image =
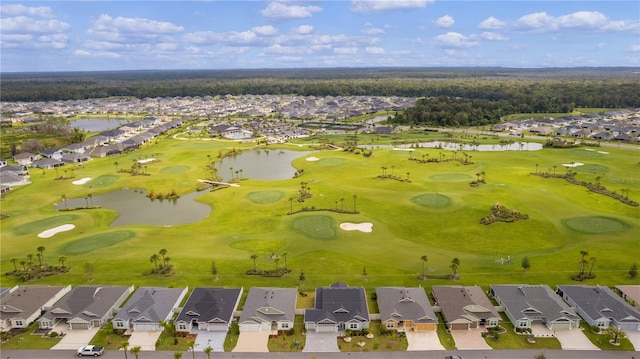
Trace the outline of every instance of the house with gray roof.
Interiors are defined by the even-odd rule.
[[[42,312],[50,307],[67,293],[71,290],[71,286],[20,286],[0,299],[0,330],[5,331],[15,328],[26,328],[38,318]]]
[[[579,315],[590,325],[605,329],[611,326],[627,331],[640,331],[640,311],[633,307],[623,299],[614,293],[610,288],[603,286],[571,285],[559,285],[557,292],[570,306],[575,308]]]
[[[103,326],[112,316],[115,311],[133,291],[134,287],[116,286],[103,286],[96,285],[92,286],[79,286],[75,287],[46,312],[37,320],[41,329],[50,329],[62,322],[69,324],[69,330],[86,329]]]
[[[379,309],[381,322],[387,330],[405,331],[410,330],[420,331],[433,330],[437,330],[437,318],[427,297],[425,290],[421,287],[414,288],[396,287],[377,287],[376,290],[377,301]]]
[[[466,330],[483,327],[488,328],[498,326],[501,322],[501,317],[497,310],[486,295],[481,287],[477,286],[433,286],[432,291],[433,297],[436,303],[440,308],[448,330]]]
[[[328,287],[322,287],[316,288],[315,297],[315,304],[314,308],[306,309],[304,316],[305,327],[308,331],[325,332],[337,332],[347,330],[360,330],[369,328],[370,321],[367,301],[364,288],[360,287],[351,287],[341,282],[337,282]]]
[[[51,158],[43,158],[32,162],[30,166],[35,168],[48,169],[64,166],[66,164],[65,163],[59,160]]]
[[[250,290],[242,310],[242,313],[239,320],[239,327],[241,332],[254,332],[265,331],[288,330],[293,328],[297,295],[297,288],[265,288],[253,287]]]
[[[233,288],[195,287],[175,321],[175,327],[178,332],[189,332],[193,329],[208,331],[222,331],[226,332],[229,328],[233,318],[233,314],[239,303],[244,288]]]
[[[505,307],[505,313],[516,329],[519,328],[531,328],[532,324],[537,323],[541,323],[551,330],[567,330],[579,327],[580,317],[547,285],[537,285],[517,284],[515,285],[492,285],[490,289],[489,293],[500,305]]]
[[[39,155],[28,152],[22,152],[24,153],[15,154],[17,155],[13,156],[13,160],[20,165],[27,166],[29,166],[32,162],[37,160],[41,158],[41,156]]]
[[[114,329],[118,329],[138,331],[162,331],[161,322],[171,320],[175,310],[180,304],[186,295],[188,288],[140,287],[127,302],[123,308],[119,310],[117,314],[112,320]]]

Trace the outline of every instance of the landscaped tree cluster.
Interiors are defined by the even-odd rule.
[[[580,263],[580,269],[579,273],[570,278],[577,281],[582,281],[588,279],[592,279],[597,276],[593,273],[593,268],[598,258],[591,256],[588,261],[586,258],[589,254],[586,250],[581,250],[580,252],[581,258]],[[587,272],[587,265],[589,265],[589,268]]]
[[[50,266],[46,263],[44,255],[45,247],[43,246],[39,246],[35,255],[31,253],[27,255],[25,259],[13,258],[10,260],[14,267],[14,271],[5,273],[5,275],[11,275],[19,277],[23,281],[34,280],[43,277],[67,272],[71,269],[66,265],[67,257],[63,255],[58,257],[58,261],[61,265],[60,267],[54,266]],[[34,263],[34,257],[37,257],[38,263]]]
[[[159,250],[158,254],[154,254],[150,257],[149,261],[155,265],[151,272],[152,274],[171,275],[175,273],[174,266],[169,263],[171,258],[167,256],[168,250],[164,249]]]
[[[258,269],[257,262],[258,255],[252,254],[250,257],[253,263],[253,268],[246,271],[246,274],[251,275],[258,275],[266,277],[281,277],[291,271],[287,263],[288,254],[289,253],[285,252],[280,255],[273,253],[269,256],[269,260],[273,262],[276,268],[272,269]],[[282,258],[284,265],[280,268],[279,264]]]
[[[512,222],[520,220],[525,220],[529,218],[527,214],[522,214],[517,211],[509,209],[505,207],[498,203],[491,207],[491,213],[489,216],[483,217],[479,223],[487,225],[496,222]]]

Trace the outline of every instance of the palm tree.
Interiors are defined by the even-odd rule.
[[[195,345],[196,347],[195,339],[190,339],[187,341],[187,345],[188,349],[192,351],[192,358],[195,359]]]
[[[280,257],[276,255],[274,258],[276,272],[278,269],[278,264],[280,260]]]
[[[44,253],[45,247],[43,246],[39,246],[37,249],[37,250],[40,254],[42,259],[42,264],[46,266],[46,260],[45,262],[43,251]]]
[[[585,265],[587,264],[587,260],[586,262],[585,258],[588,254],[588,252],[583,250],[580,251],[581,257],[580,265],[581,263],[580,271],[579,275],[581,276],[583,275],[585,270]]]
[[[150,258],[150,262],[154,263],[155,271],[157,274],[158,270],[157,261],[159,260],[159,256],[157,254],[153,254]]]
[[[10,261],[13,263],[14,267],[14,271],[18,272],[17,271],[17,267],[16,262],[17,264],[18,260],[17,258],[12,258]]]
[[[39,265],[42,266],[42,257],[41,253],[37,253],[37,256],[39,261]]]
[[[619,344],[619,340],[622,339],[626,338],[626,333],[621,329],[613,326],[609,326],[606,331],[608,335],[612,338],[611,343],[616,345]]]
[[[91,206],[93,207],[93,204],[92,199],[93,195],[94,194],[90,193],[87,195],[90,201]]]
[[[288,253],[286,252],[285,251],[282,255],[282,256],[284,259],[284,269],[287,269],[287,259]]]
[[[116,168],[116,173],[118,170],[119,163],[117,160],[116,162],[115,160],[114,165]]]
[[[537,162],[535,166],[536,166],[536,173],[535,171],[536,175],[538,172],[538,168],[539,164]]]
[[[29,263],[32,263],[33,254],[28,254],[27,257]],[[31,264],[30,265],[31,267]]]
[[[428,259],[426,255],[422,255],[420,261],[421,259],[422,264],[421,277],[423,279],[425,279],[424,269],[425,261],[426,263]]]
[[[259,257],[255,254],[253,254],[250,257],[253,261],[254,268],[254,272],[258,272],[257,271],[256,259]]]
[[[67,257],[63,255],[61,255],[60,257],[59,255],[58,261],[60,262],[63,269],[65,268],[65,262],[67,259]]]
[[[212,358],[211,357],[211,353],[213,352],[213,348],[210,346],[208,346],[203,350],[205,354],[206,354],[208,359]]]
[[[233,167],[230,167],[229,169],[231,173],[232,177],[232,179],[234,179],[233,174]]]
[[[88,196],[85,196],[84,200],[85,198],[86,208],[87,208],[89,207]]]
[[[125,359],[129,358],[128,357],[127,353],[129,345],[129,342],[125,340],[125,341],[121,343],[120,348],[123,349],[125,357]]]
[[[595,263],[597,260],[597,258],[595,257],[591,257],[590,259],[591,263],[588,275],[590,276],[592,275],[592,271]]]
[[[162,248],[159,252],[159,253],[162,257],[163,261],[163,265],[166,265],[166,255],[168,251],[166,249]]]
[[[64,204],[66,210],[67,207],[67,202],[66,204],[67,198],[66,194],[63,194],[61,195],[62,201]]]
[[[239,170],[240,174],[240,178],[243,178],[243,169],[241,169]]]
[[[289,198],[290,204],[290,213],[293,213],[293,209],[292,207],[294,198],[292,197]]]
[[[460,264],[460,262],[458,258],[454,258],[451,263],[450,268],[452,269],[452,273],[451,276],[454,280],[457,273],[457,269]]]
[[[344,200],[345,200],[344,198],[340,198],[341,206],[341,210],[343,210],[344,204]]]
[[[141,350],[141,347],[139,346],[135,346],[130,349],[130,353],[135,356],[136,359],[138,359],[139,354]]]
[[[26,271],[26,263],[28,263],[24,260],[22,260],[19,262],[23,268],[23,271]]]
[[[353,196],[354,208],[354,212],[358,211],[356,209],[356,205],[357,195],[354,194]]]
[[[181,359],[183,355],[183,353],[179,352],[174,352],[174,359]]]

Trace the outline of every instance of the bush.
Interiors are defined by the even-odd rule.
[[[53,331],[49,333],[49,337],[54,338],[58,337],[60,335],[56,332]]]

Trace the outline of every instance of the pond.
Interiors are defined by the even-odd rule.
[[[225,181],[240,177],[245,178],[261,180],[283,180],[293,178],[297,170],[291,164],[293,160],[308,155],[311,151],[296,151],[276,149],[255,149],[257,150],[246,151],[234,156],[229,156],[216,163],[215,166],[218,170],[218,175]]]
[[[195,198],[203,194],[203,192],[195,192],[182,196],[176,200],[149,200],[143,190],[126,189],[101,195],[94,196],[90,199],[80,198],[69,199],[56,205],[57,210],[65,208],[85,207],[87,204],[117,211],[120,215],[109,226],[141,225],[139,224],[165,226],[185,224],[197,222],[209,216],[212,211],[210,206],[196,201]]]
[[[518,142],[507,144],[483,144],[477,145],[453,143],[453,142],[434,141],[430,142],[424,142],[416,144],[384,145],[361,145],[360,148],[372,149],[381,148],[401,148],[405,149],[422,148],[436,148],[445,150],[460,151],[529,151],[535,151],[543,149],[543,145],[539,143],[529,142]]]
[[[99,132],[117,128],[132,121],[120,119],[104,119],[86,118],[73,121],[70,124],[72,128],[77,128],[83,131],[88,132]]]

